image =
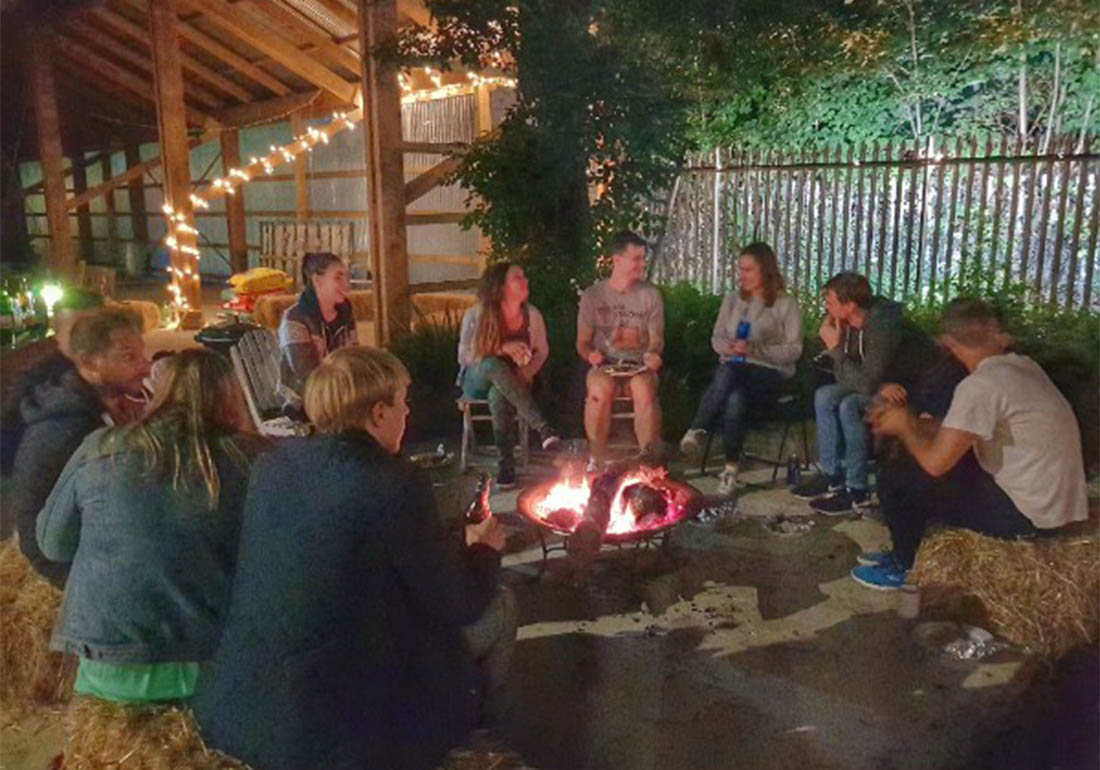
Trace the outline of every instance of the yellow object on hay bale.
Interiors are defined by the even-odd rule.
[[[0,706],[8,717],[20,715],[35,706],[46,706],[66,702],[71,698],[76,669],[76,658],[49,651],[49,643],[60,605],[62,593],[33,570],[13,537],[0,544],[0,660]]]
[[[1096,644],[1100,636],[1100,540],[1092,523],[1090,532],[1079,535],[1065,534],[1018,541],[1000,540],[962,529],[950,529],[930,534],[921,544],[908,580],[920,586],[922,605],[961,620],[985,627],[1032,652],[1057,657],[1078,646]]]
[[[266,267],[256,267],[244,272],[232,275],[228,280],[235,294],[256,294],[277,291],[288,291],[293,285],[293,280],[284,271]]]
[[[138,705],[114,703],[94,698],[81,696],[74,699],[69,711],[69,734],[64,753],[64,770],[96,770],[119,767],[129,770],[249,770],[249,766],[206,746],[190,711],[176,705]]]

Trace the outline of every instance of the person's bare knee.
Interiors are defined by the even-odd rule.
[[[587,401],[593,405],[610,405],[614,392],[614,381],[610,376],[594,370],[587,376]]]
[[[630,391],[635,409],[639,409],[652,407],[657,401],[657,378],[650,373],[645,373],[632,378],[630,382]]]

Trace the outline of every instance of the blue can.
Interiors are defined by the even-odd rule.
[[[735,340],[747,340],[751,330],[751,323],[743,320],[738,325],[735,334]],[[742,355],[740,354],[733,356],[732,361],[735,363],[744,363],[746,358]]]

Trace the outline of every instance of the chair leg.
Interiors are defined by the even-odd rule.
[[[803,457],[803,467],[808,470],[811,464],[810,457],[810,452],[808,438],[808,432],[806,424],[806,419],[802,418],[800,421],[803,443],[804,456]]]
[[[783,463],[784,457],[784,452],[790,428],[790,422],[785,420],[783,424],[783,429],[776,462],[773,466],[773,471],[771,479],[773,486],[776,481],[779,469]]]
[[[526,468],[529,462],[530,449],[529,438],[530,429],[526,419],[517,415],[518,449],[520,460],[520,467]]]
[[[472,421],[470,417],[469,407],[465,407],[462,411],[463,429],[460,450],[460,472],[465,472],[468,466],[469,450],[469,445],[472,432]]]
[[[713,439],[713,433],[708,431],[700,463],[700,475],[706,475],[708,461]]]

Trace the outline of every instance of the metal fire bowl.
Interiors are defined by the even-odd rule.
[[[667,478],[653,483],[654,488],[662,488],[671,490],[674,503],[679,509],[673,518],[666,517],[661,526],[613,534],[605,533],[602,542],[609,544],[626,544],[648,539],[673,527],[681,521],[695,517],[702,508],[703,496],[701,492],[689,484]],[[553,479],[525,489],[520,494],[517,499],[517,510],[526,519],[538,527],[556,534],[568,537],[573,532],[552,525],[534,513],[534,502],[543,498],[559,480]]]

